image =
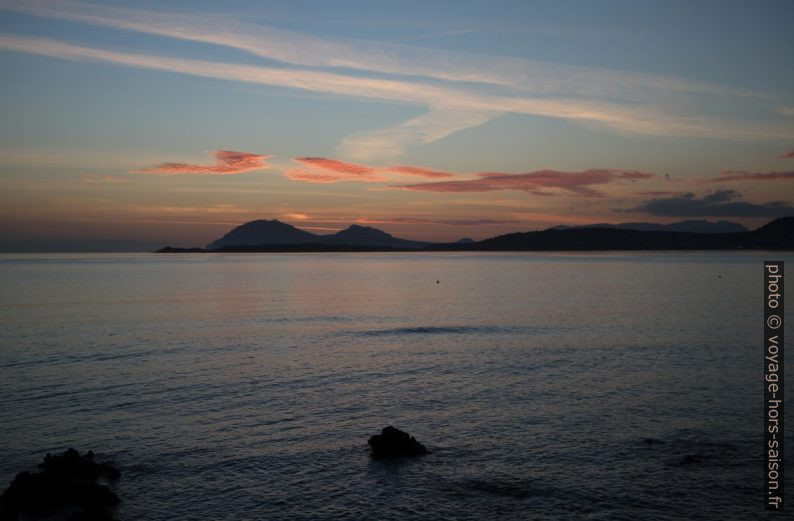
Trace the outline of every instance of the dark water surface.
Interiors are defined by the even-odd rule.
[[[17,472],[35,465],[47,451],[92,450],[116,460],[124,474],[118,484],[120,520],[355,519],[722,519],[766,519],[762,512],[762,262],[767,256],[794,262],[793,255],[709,253],[583,254],[410,254],[0,255],[0,486],[5,487]],[[397,463],[374,462],[368,457],[367,438],[389,423],[410,432],[431,449],[429,456]]]

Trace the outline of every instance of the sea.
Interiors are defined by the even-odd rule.
[[[685,519],[752,520],[783,519],[764,512],[763,381],[763,261],[781,259],[794,266],[791,252],[599,252],[595,253],[312,253],[290,254],[2,254],[0,258],[0,485],[4,489],[19,471],[34,469],[45,454],[73,447],[115,462],[123,476],[112,486],[122,501],[114,515],[120,520],[676,520]],[[429,449],[428,455],[393,461],[373,461],[366,441],[388,424],[409,432]],[[794,449],[790,428],[785,443]]]

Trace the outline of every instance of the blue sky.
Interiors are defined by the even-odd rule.
[[[4,72],[0,101],[0,240],[31,237],[43,240],[114,238],[188,244],[205,244],[235,224],[258,218],[278,218],[314,231],[340,229],[353,222],[370,224],[400,236],[441,241],[584,222],[671,221],[692,218],[727,219],[754,226],[791,211],[794,139],[793,2],[483,2],[130,2],[0,1],[0,66]]]

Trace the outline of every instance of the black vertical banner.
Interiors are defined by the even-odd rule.
[[[765,511],[784,511],[784,327],[784,263],[780,261],[764,261],[764,274],[765,297],[764,306],[764,370],[765,402],[764,407],[765,497]]]

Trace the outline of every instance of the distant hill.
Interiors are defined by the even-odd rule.
[[[452,243],[429,243],[398,238],[376,228],[354,225],[331,235],[317,235],[276,220],[253,221],[239,226],[208,246],[207,251],[234,252],[250,252],[373,251],[575,251],[598,250],[691,250],[696,249],[715,250],[750,249],[794,250],[794,216],[777,219],[754,231],[717,232],[671,231],[668,227],[683,226],[692,229],[726,229],[740,225],[728,222],[686,221],[669,225],[655,225],[651,223],[625,223],[621,225],[590,225],[578,227],[556,227],[541,231],[505,234],[481,241],[465,239]],[[205,250],[166,247],[159,252],[200,252]],[[633,225],[664,228],[659,230],[625,229]]]
[[[728,221],[724,221],[710,222],[706,220],[687,220],[668,224],[640,222],[612,224],[605,223],[570,226],[561,225],[549,228],[553,230],[564,230],[574,228],[610,228],[645,231],[665,231],[680,232],[703,233],[739,233],[748,231],[747,228],[740,224]]]
[[[299,244],[316,242],[319,236],[299,229],[295,227],[277,220],[256,220],[238,226],[219,239],[207,245],[207,250],[216,250],[228,246],[256,245],[265,244]]]
[[[351,225],[346,229],[331,235],[319,236],[319,244],[359,246],[367,246],[396,248],[417,249],[426,247],[430,243],[408,240],[397,238],[381,230],[371,227],[356,225]]]
[[[302,245],[311,245],[358,246],[363,247],[417,249],[427,247],[429,243],[417,241],[413,241],[397,238],[381,230],[372,227],[353,225],[334,234],[326,235],[313,234],[277,220],[259,220],[246,223],[235,228],[221,238],[209,244],[206,249],[213,251],[245,246]],[[323,251],[329,250],[325,247]]]
[[[776,219],[756,230],[750,233],[756,244],[762,244],[767,242],[776,244],[782,242],[787,244],[791,247],[794,246],[794,216],[790,217],[785,217]]]
[[[507,234],[488,239],[472,244],[461,244],[453,243],[434,246],[432,249],[482,251],[574,251],[597,250],[666,250],[719,249],[723,250],[738,249],[758,249],[789,250],[794,249],[794,217],[785,217],[777,219],[755,231],[732,233],[703,233],[664,231],[647,231],[613,228],[599,228],[582,227]]]

